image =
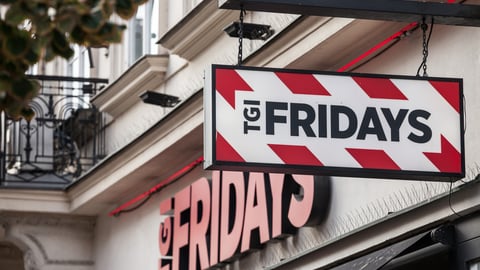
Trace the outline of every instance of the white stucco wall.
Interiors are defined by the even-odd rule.
[[[281,259],[296,256],[315,247],[334,240],[340,236],[386,216],[391,212],[395,212],[424,201],[449,190],[451,184],[430,182],[341,178],[334,177],[332,183],[332,199],[329,215],[325,223],[317,227],[303,229],[295,236],[282,241],[268,244],[260,251],[254,252],[224,269],[259,269],[263,267],[271,267],[279,263]],[[110,217],[105,213],[98,218],[95,234],[95,269],[136,269],[153,270],[158,268],[158,228],[161,221],[158,208],[160,201],[199,177],[203,173],[195,172],[156,195],[145,205],[139,209],[116,218]],[[480,108],[477,104],[480,100],[477,89],[479,84],[479,51],[480,29],[476,28],[445,26],[435,26],[430,45],[430,54],[428,60],[428,75],[438,77],[459,77],[464,79],[464,87],[466,106],[466,156],[467,180],[472,179],[479,172],[480,156],[478,152],[480,131],[476,117],[479,113]],[[414,75],[421,61],[421,32],[417,30],[411,35],[363,66],[354,72]],[[235,59],[234,40],[223,37],[213,44],[206,53],[201,55],[168,81],[167,92],[172,88],[180,89],[179,95],[186,96],[201,85],[204,65],[215,62],[230,63]],[[292,46],[291,50],[298,49]]]
[[[97,225],[95,229],[95,243],[93,248],[95,260],[95,269],[153,269],[157,270],[160,256],[158,246],[158,233],[160,224],[163,220],[159,211],[159,203],[165,199],[169,198],[169,194],[174,194],[197,179],[207,174],[198,166],[180,181],[174,183],[168,186],[161,192],[155,195],[144,205],[137,210],[129,213],[124,213],[117,217],[110,217],[107,212],[100,215],[97,220]],[[134,196],[138,194],[130,194]]]

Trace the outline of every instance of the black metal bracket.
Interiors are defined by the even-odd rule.
[[[163,107],[173,107],[177,105],[180,101],[178,97],[161,93],[156,92],[147,90],[147,91],[143,92],[139,97],[141,98],[144,103],[146,103]]]
[[[445,225],[431,231],[430,235],[433,241],[440,243],[444,245],[453,246],[455,243],[455,228],[454,226],[449,224],[450,225]]]
[[[422,17],[430,18],[434,16],[436,24],[454,25],[463,26],[480,26],[480,5],[476,5],[453,3],[425,2],[406,0],[326,0],[320,1],[316,0],[219,0],[218,8],[240,10],[242,5],[245,10],[309,15],[333,17],[340,17],[364,19],[409,22],[421,21]]]
[[[274,34],[274,30],[270,29],[270,25],[247,23],[243,22],[243,38],[254,40],[258,39],[262,40],[266,40]],[[223,30],[231,37],[239,38],[240,22],[234,22],[227,27]]]

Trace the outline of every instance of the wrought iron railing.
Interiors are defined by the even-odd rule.
[[[64,77],[58,76],[30,76],[41,83],[41,93],[30,104],[35,112],[35,118],[29,122],[24,120],[16,121],[1,113],[1,135],[0,154],[1,158],[0,171],[0,187],[54,189],[62,188],[76,180],[84,172],[100,161],[105,155],[105,136],[104,129],[106,122],[105,116],[96,109],[90,102],[90,98],[109,82],[105,79]]]

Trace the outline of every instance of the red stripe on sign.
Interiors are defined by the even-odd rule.
[[[363,168],[376,169],[400,170],[400,168],[391,158],[386,152],[382,150],[367,149],[363,149],[345,148],[353,157]]]
[[[424,152],[424,155],[438,168],[440,172],[444,172],[459,173],[462,171],[461,166],[461,155],[449,141],[445,137],[441,136],[441,152],[439,153]]]
[[[323,95],[330,96],[330,94],[312,74],[285,73],[281,72],[275,72],[276,76],[287,86],[292,93],[297,94],[319,95]]]
[[[457,82],[432,81],[431,81],[429,82],[445,100],[459,113],[460,111],[460,100],[459,83]]]
[[[241,162],[245,162],[245,161],[241,156],[228,142],[219,132],[217,132],[216,141],[216,158],[217,160],[226,161]]]
[[[238,91],[253,91],[253,90],[234,69],[216,69],[216,89],[231,106],[233,108],[235,108],[235,92]]]
[[[288,145],[268,144],[269,146],[285,164],[306,165],[323,166],[323,164],[308,148],[304,146]]]
[[[393,84],[390,79],[384,78],[376,78],[356,77],[352,77],[353,79],[363,90],[370,98],[389,99],[407,100],[407,97],[402,93],[400,89]]]

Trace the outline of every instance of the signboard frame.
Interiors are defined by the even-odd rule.
[[[288,69],[264,68],[241,66],[219,65],[213,64],[206,72],[205,77],[204,100],[205,121],[204,124],[204,155],[205,157],[204,168],[208,170],[254,171],[261,172],[273,172],[291,174],[307,174],[337,176],[371,178],[395,179],[416,180],[439,181],[451,182],[465,177],[465,153],[464,130],[463,85],[463,79],[457,78],[426,77],[382,74],[373,74],[342,72],[319,71]],[[228,69],[254,71],[279,72],[286,73],[343,76],[351,76],[369,78],[414,80],[425,81],[454,82],[459,84],[459,103],[458,105],[459,113],[460,159],[461,172],[438,172],[415,170],[392,170],[348,167],[328,166],[295,165],[289,164],[277,164],[258,162],[241,162],[218,160],[216,154],[216,139],[217,125],[216,116],[217,112],[216,103],[216,76],[214,71],[218,69]]]

